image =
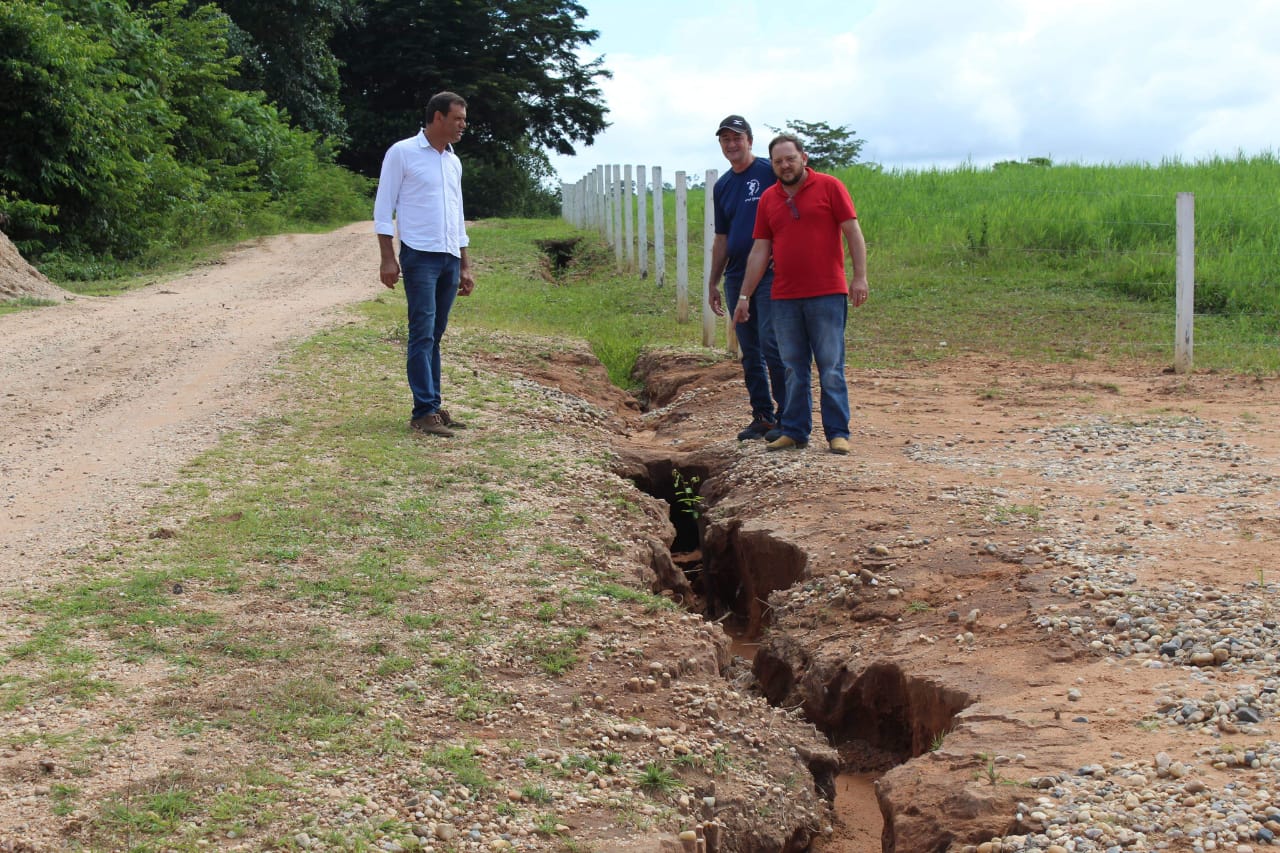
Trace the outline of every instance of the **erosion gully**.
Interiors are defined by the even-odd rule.
[[[893,849],[892,826],[887,833],[875,783],[889,769],[924,754],[953,724],[953,717],[971,702],[968,695],[915,679],[894,664],[849,662],[838,682],[807,689],[801,684],[783,652],[789,638],[770,626],[769,595],[804,582],[808,557],[804,549],[758,529],[744,530],[740,518],[725,522],[709,520],[710,503],[702,500],[697,488],[715,474],[711,464],[694,460],[649,457],[631,478],[639,490],[667,504],[675,536],[670,549],[670,564],[655,567],[660,590],[724,629],[730,637],[732,652],[751,666],[752,687],[777,707],[799,690],[806,718],[825,734],[842,759],[835,775],[815,767],[814,785],[833,805],[835,834],[813,842],[812,853],[865,853]]]

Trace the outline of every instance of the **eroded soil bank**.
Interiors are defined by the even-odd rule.
[[[653,395],[645,432],[632,436],[629,469],[703,471],[700,564],[694,602],[760,640],[751,686],[776,706],[801,709],[841,752],[844,770],[875,772],[885,851],[1068,849],[1250,849],[1273,842],[1280,814],[1267,796],[1280,782],[1275,726],[1277,676],[1276,585],[1270,574],[1279,533],[1275,381],[1204,375],[1185,378],[1140,369],[1081,372],[1078,367],[1013,365],[958,358],[926,369],[850,376],[855,408],[852,456],[831,456],[820,441],[800,452],[766,453],[762,445],[732,443],[739,389],[733,364],[703,371],[658,359],[644,365]],[[856,827],[837,827],[825,850],[857,850]]]

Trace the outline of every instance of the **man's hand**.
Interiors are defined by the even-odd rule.
[[[475,280],[473,275],[469,269],[464,269],[460,271],[458,294],[462,296],[467,296],[471,294],[475,287]]]
[[[394,289],[396,282],[400,279],[401,271],[398,263],[392,256],[392,258],[381,261],[379,274],[381,282],[389,289]]]
[[[725,313],[718,285],[712,285],[709,290],[708,304],[716,316],[724,316]]]
[[[859,278],[850,278],[849,285],[850,299],[854,307],[858,307],[864,304],[867,300],[869,296],[869,287],[866,277]]]
[[[733,313],[733,319],[736,324],[747,323],[750,319],[750,302],[746,299],[739,299]]]

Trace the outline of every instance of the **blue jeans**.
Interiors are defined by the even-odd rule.
[[[844,372],[845,360],[845,335],[848,297],[844,293],[810,298],[774,300],[773,305],[773,325],[786,373],[786,400],[781,416],[780,428],[784,434],[799,442],[806,442],[812,429],[812,401],[810,383],[810,361],[816,362],[821,392],[820,408],[823,429],[827,440],[849,436],[850,409]]]
[[[771,299],[771,288],[773,276],[770,271],[760,282],[749,301],[750,318],[746,324],[736,324],[735,329],[741,354],[744,379],[752,409],[753,418],[775,421],[775,413],[782,410],[785,399],[785,371],[773,327],[773,303]],[[732,312],[738,301],[742,284],[741,280],[732,281],[726,278],[724,284],[728,312]]]
[[[408,333],[406,367],[408,382],[414,402],[412,415],[414,419],[440,411],[441,406],[441,368],[440,341],[445,331],[450,311],[456,297],[460,278],[460,259],[448,253],[420,251],[401,244],[400,262],[408,308]]]

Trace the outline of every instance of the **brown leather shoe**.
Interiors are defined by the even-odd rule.
[[[798,449],[802,449],[807,446],[807,442],[798,441],[788,436],[784,435],[775,440],[766,444],[766,451],[777,451]]]
[[[467,423],[460,422],[451,417],[450,413],[444,409],[440,409],[438,412],[444,425],[452,429],[463,429],[467,428]]]
[[[454,433],[445,423],[440,413],[431,413],[410,421],[410,428],[416,432],[444,437],[453,437]]]

